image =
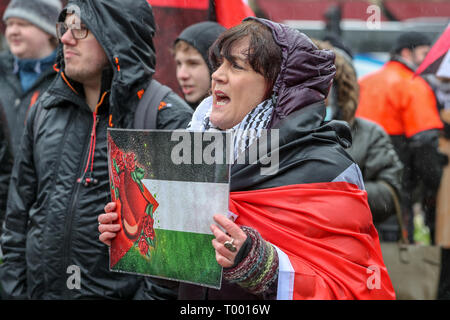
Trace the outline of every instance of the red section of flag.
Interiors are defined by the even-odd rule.
[[[416,71],[416,74],[419,74],[423,72],[436,61],[444,56],[450,48],[450,24],[432,47],[428,53],[426,57],[422,63]]]
[[[239,24],[245,18],[249,16],[255,16],[255,15],[251,8],[241,0],[215,0],[215,6],[216,12],[217,22],[227,28],[230,28]]]
[[[383,261],[377,232],[372,222],[372,217],[367,201],[367,194],[351,184],[342,182],[285,186],[276,188],[242,192],[233,192],[230,196],[230,210],[240,216],[235,220],[238,224],[252,227],[259,231],[264,239],[275,245],[287,255],[294,270],[293,299],[395,299],[395,293]]]
[[[209,4],[209,0],[147,0],[152,6],[169,7],[181,8],[192,9],[199,9],[204,10],[208,9]]]
[[[117,147],[111,136],[108,136],[108,141],[110,153],[110,162],[109,167],[111,195],[112,201],[116,203],[116,211],[118,215],[117,223],[120,223],[120,230],[112,241],[110,252],[110,267],[113,268],[123,257],[128,252],[135,242],[138,242],[142,235],[142,229],[145,228],[144,237],[150,236],[152,241],[154,237],[153,228],[153,214],[159,204],[141,181],[146,172],[139,167],[134,153],[126,153]],[[145,253],[148,251],[148,247],[146,247]]]
[[[123,220],[120,215],[121,215],[122,209],[124,205],[119,198],[115,199],[114,195],[112,200],[116,203],[116,211],[119,216],[117,222],[120,226],[120,230],[112,241],[112,244],[110,248],[110,268],[113,268],[123,257],[131,248],[133,246],[133,242],[125,235],[124,231]]]

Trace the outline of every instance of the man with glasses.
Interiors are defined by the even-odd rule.
[[[145,0],[71,0],[59,16],[56,33],[62,45],[57,60],[58,75],[46,93],[42,95],[30,113],[18,158],[12,173],[8,209],[6,214],[4,234],[1,239],[4,253],[4,263],[0,268],[0,282],[8,297],[39,299],[110,299],[155,298],[155,289],[159,298],[171,298],[171,292],[155,285],[146,278],[109,271],[108,248],[97,240],[99,236],[97,218],[110,197],[107,157],[107,128],[133,128],[135,110],[150,82],[155,68],[155,53],[152,40],[155,24],[151,8]],[[158,107],[157,128],[162,129],[184,128],[190,120],[192,111],[182,98],[170,91]]]

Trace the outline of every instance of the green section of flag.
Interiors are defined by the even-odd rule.
[[[211,243],[214,236],[211,234],[203,234],[155,229],[155,236],[156,244],[155,248],[151,248],[151,258],[141,255],[137,244],[133,246],[113,268],[113,270],[137,273],[151,275],[201,284],[214,287],[219,287],[221,279],[221,268],[218,264],[215,258],[215,251]]]

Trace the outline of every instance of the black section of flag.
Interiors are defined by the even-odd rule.
[[[116,146],[125,152],[135,152],[138,164],[143,168],[147,169],[145,179],[151,179],[177,181],[228,183],[230,175],[227,157],[230,153],[231,137],[230,133],[219,132],[205,133],[180,130],[175,131],[153,130],[143,131],[120,129],[107,129]]]

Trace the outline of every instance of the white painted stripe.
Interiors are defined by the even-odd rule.
[[[278,247],[274,246],[276,248],[279,260],[279,270],[278,279],[277,296],[277,300],[293,300],[294,282],[295,272],[293,268],[287,255],[282,251]]]
[[[155,198],[159,205],[154,214],[154,228],[159,229],[207,234],[211,234],[210,226],[213,222],[212,216],[215,214],[222,214],[227,215],[229,204],[229,185],[221,183],[206,183],[143,179],[142,182],[149,191]]]
[[[359,166],[355,163],[351,165],[338,176],[331,182],[346,182],[351,183],[357,185],[360,190],[365,190],[364,182]]]

